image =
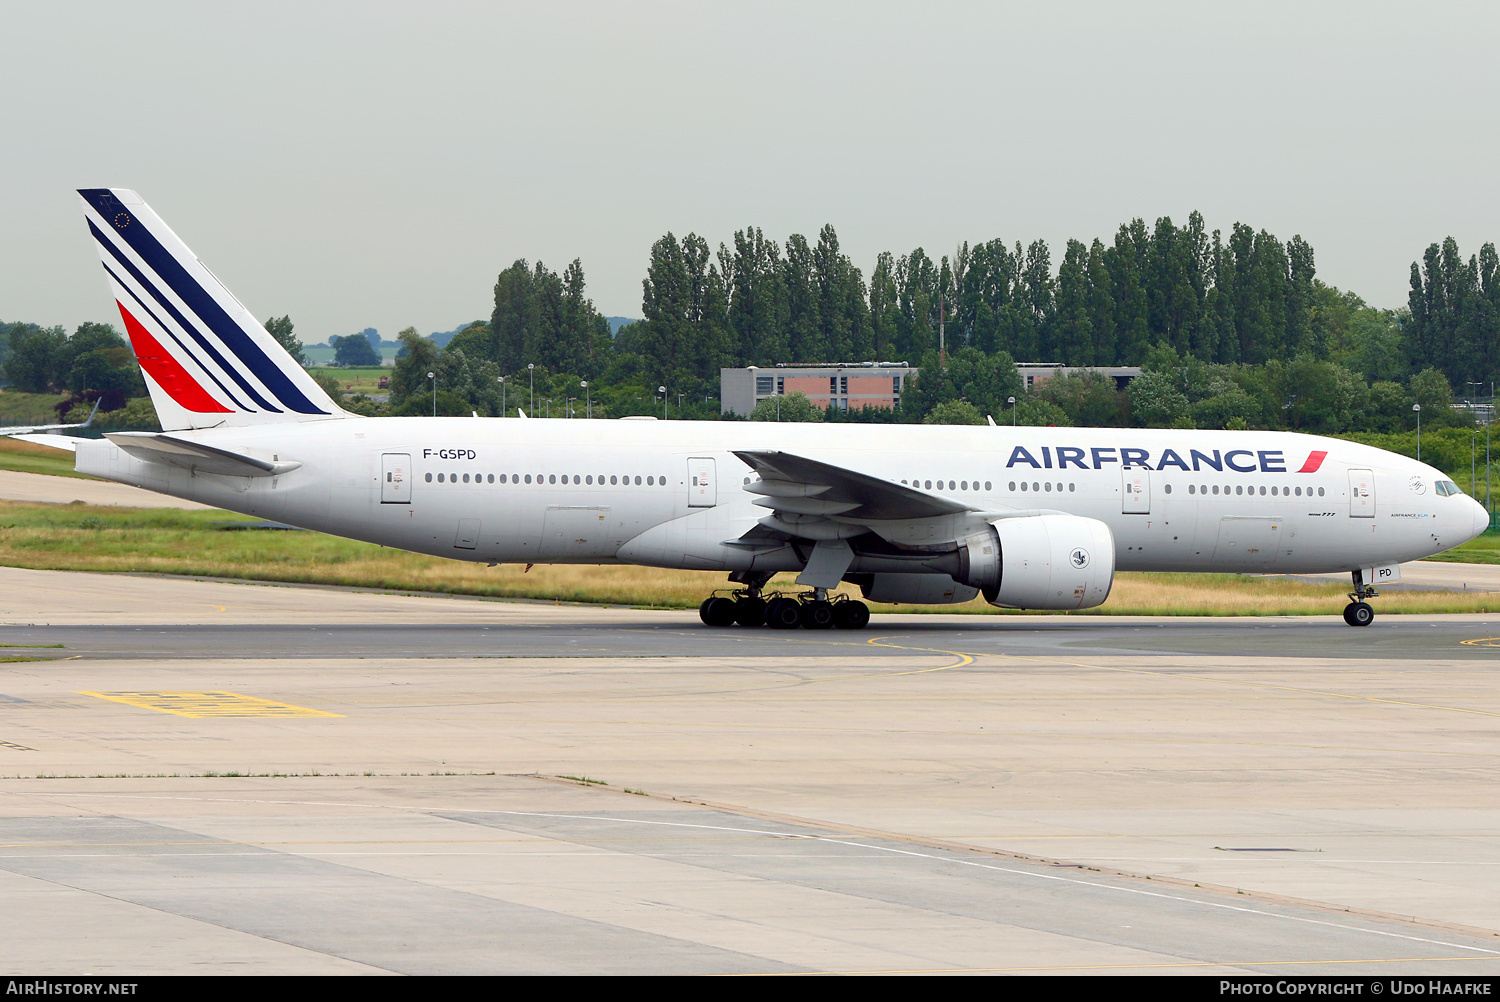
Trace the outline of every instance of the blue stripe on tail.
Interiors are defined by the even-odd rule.
[[[304,414],[328,414],[308,399],[215,300],[160,243],[143,225],[130,225],[134,220],[128,207],[121,204],[108,189],[83,189],[78,192],[106,219],[114,222],[118,233],[175,294],[212,330],[229,350],[290,410]],[[236,378],[251,396],[260,399],[253,389]],[[277,410],[268,403],[262,403],[267,409]],[[233,375],[237,375],[231,367],[225,367]]]

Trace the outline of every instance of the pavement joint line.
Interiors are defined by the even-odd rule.
[[[617,824],[631,824],[722,831],[778,837],[795,840],[819,841],[882,853],[923,859],[1013,875],[1171,901],[1189,905],[1451,948],[1500,958],[1500,951],[1401,933],[1300,916],[1282,914],[1266,910],[1047,873],[1037,873],[1017,868],[893,847],[876,846],[821,835],[712,825],[588,815],[393,804],[375,804],[341,801],[266,800],[258,798],[192,797],[132,794],[72,794],[76,797],[203,802],[251,803],[290,806],[317,806],[395,810],[427,814],[471,814],[545,818],[572,821],[591,820]],[[734,810],[703,802],[673,798],[672,802],[728,811]],[[954,846],[954,852],[989,852],[980,847]],[[1299,902],[1300,907],[1316,909],[1316,902]],[[569,782],[538,776],[526,777],[554,782]],[[56,795],[19,793],[14,795],[43,797]],[[914,841],[908,837],[894,836],[895,840]],[[1119,874],[1123,878],[1139,878],[1133,874]],[[666,802],[666,798],[656,794],[653,799]],[[817,822],[798,822],[816,828]],[[1207,894],[1215,890],[1203,888]],[[1049,865],[1039,861],[1035,865]]]
[[[1454,707],[1369,696],[1235,679],[1219,679],[1201,675],[1119,666],[1095,665],[1058,658],[993,652],[973,655],[976,657],[998,657],[1044,664],[1053,664],[1104,671],[1176,679],[1199,681],[1222,685],[1234,685],[1361,701],[1375,702],[1417,708],[1466,713],[1500,718],[1500,712]],[[910,648],[899,645],[881,645],[913,650],[931,650],[922,648]]]
[[[1301,750],[1334,750],[1466,758],[1470,757],[1489,758],[1500,756],[1500,749],[1494,752],[1391,748],[1277,742],[1233,741],[1124,735],[1081,734],[1058,732],[1000,731],[965,731],[938,729],[850,727],[779,724],[747,724],[731,722],[676,722],[611,718],[581,721],[576,718],[563,718],[520,716],[437,716],[433,717],[394,715],[382,719],[405,721],[528,724],[533,723],[584,723],[657,728],[755,730],[803,733],[857,733],[914,734],[981,737],[1030,738],[1053,740],[1084,740],[1108,742],[1224,747],[1231,746]]]

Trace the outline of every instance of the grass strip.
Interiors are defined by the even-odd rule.
[[[695,608],[710,592],[727,587],[724,573],[668,570],[624,565],[538,565],[527,574],[519,564],[498,567],[415,554],[318,533],[226,532],[217,527],[228,521],[255,521],[226,512],[0,502],[0,565],[38,569],[104,572],[156,573],[509,598],[667,608]],[[1088,615],[1254,616],[1331,614],[1341,610],[1348,587],[1342,582],[1315,583],[1275,576],[1175,573],[1126,573],[1118,575],[1110,599]],[[1485,613],[1500,606],[1500,593],[1389,591],[1380,598],[1380,613]],[[875,606],[881,612],[944,612],[1006,614],[978,600],[959,606]],[[1457,551],[1468,560],[1500,548],[1500,534],[1490,534]],[[792,574],[778,576],[772,586],[792,586]]]

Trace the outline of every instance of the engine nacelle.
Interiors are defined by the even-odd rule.
[[[848,576],[859,584],[864,597],[870,601],[898,604],[951,604],[968,602],[979,594],[978,588],[963,584],[942,573],[901,573],[897,572]]]
[[[1105,602],[1111,589],[1115,563],[1115,547],[1111,532],[1103,521],[1079,516],[1059,514],[998,519],[991,523],[991,531],[968,538],[960,545],[958,581],[981,590],[987,601],[996,606],[1029,609],[1062,610],[1093,608]]]

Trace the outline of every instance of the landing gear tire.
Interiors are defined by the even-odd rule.
[[[867,606],[862,602],[850,600],[837,603],[833,607],[833,625],[840,629],[863,629],[868,625],[870,618],[870,612]]]
[[[831,628],[834,623],[834,605],[826,600],[815,600],[801,604],[800,615],[801,624],[804,628],[818,630]]]
[[[1351,602],[1344,610],[1343,616],[1346,623],[1351,626],[1361,627],[1370,625],[1373,621],[1375,613],[1372,606],[1362,601]]]
[[[801,623],[801,612],[799,602],[785,598],[777,597],[770,602],[765,613],[765,619],[766,625],[774,629],[792,629],[798,627]]]
[[[759,627],[765,625],[767,610],[767,602],[757,597],[745,597],[735,603],[735,619],[741,626],[750,627]]]
[[[707,600],[700,608],[700,617],[707,625],[715,627],[724,627],[734,624],[736,617],[736,604],[733,600],[722,597],[714,597]]]

